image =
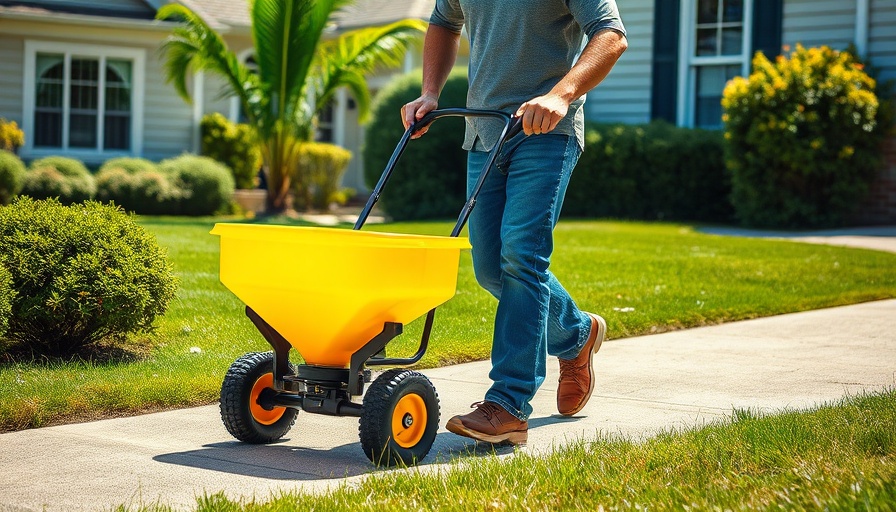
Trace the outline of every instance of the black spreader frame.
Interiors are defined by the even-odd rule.
[[[246,314],[274,350],[274,383],[276,390],[265,390],[259,398],[259,404],[266,409],[277,407],[291,407],[314,413],[342,416],[361,416],[361,405],[351,402],[351,397],[363,395],[365,366],[407,366],[417,363],[427,350],[434,320],[435,307],[427,313],[419,348],[411,358],[394,358],[378,357],[388,343],[403,332],[402,323],[384,322],[383,330],[352,355],[348,369],[313,365],[299,365],[295,373],[290,369],[289,354],[292,346],[285,338],[250,307],[246,305]],[[492,149],[482,172],[459,216],[450,236],[457,237],[467,222],[486,177],[494,165],[504,143],[522,130],[522,120],[502,111],[458,108],[449,108],[431,111],[405,131],[353,228],[358,231],[364,226],[413,134],[442,117],[482,117],[499,119],[505,124],[498,142]]]

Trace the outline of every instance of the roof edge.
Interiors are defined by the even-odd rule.
[[[47,22],[68,25],[97,26],[108,27],[112,25],[117,28],[136,28],[157,31],[170,31],[172,27],[177,25],[177,22],[157,20],[139,20],[130,18],[110,17],[102,17],[86,15],[77,15],[65,13],[33,13],[15,12],[0,6],[0,19]]]

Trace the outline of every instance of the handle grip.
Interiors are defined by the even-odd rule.
[[[446,108],[431,111],[408,128],[404,133],[392,155],[385,169],[354,226],[355,231],[361,229],[379,198],[395,167],[413,134],[438,119],[446,117],[485,117],[498,119],[504,122],[504,127],[498,141],[492,149],[479,179],[470,197],[464,207],[452,232],[451,236],[456,238],[462,230],[468,219],[485,178],[493,166],[504,143],[522,131],[522,119],[502,111],[496,110],[457,108]]]

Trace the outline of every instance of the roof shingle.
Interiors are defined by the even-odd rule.
[[[436,0],[358,0],[334,15],[333,22],[341,29],[348,29],[385,24],[408,18],[428,20]],[[197,14],[210,16],[218,23],[234,27],[251,27],[248,4],[245,0],[178,0],[191,8],[195,7],[204,12]]]

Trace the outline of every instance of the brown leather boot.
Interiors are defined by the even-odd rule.
[[[528,422],[517,418],[498,404],[486,401],[471,404],[476,410],[465,415],[454,416],[447,422],[447,429],[455,434],[494,444],[504,442],[508,442],[515,445],[525,445],[527,441]]]
[[[560,375],[557,396],[558,411],[563,415],[570,416],[579,412],[587,403],[591,396],[594,386],[594,381],[592,357],[599,349],[606,335],[606,324],[604,318],[591,313],[587,313],[592,319],[591,331],[588,339],[578,356],[570,360],[560,359]]]

